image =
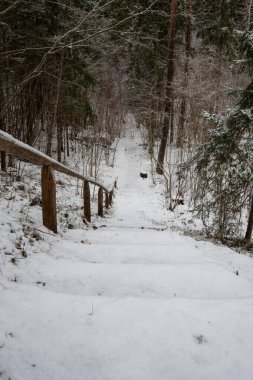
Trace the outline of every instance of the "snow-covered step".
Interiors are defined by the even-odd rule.
[[[86,297],[47,292],[38,288],[34,289],[13,285],[12,289],[2,292],[1,303],[5,305],[5,313],[0,313],[1,330],[7,333],[0,336],[3,347],[0,352],[0,363],[4,363],[9,378],[20,380],[70,379],[83,380],[145,380],[150,379],[169,380],[173,373],[173,380],[227,380],[231,379],[250,380],[252,376],[252,361],[246,353],[252,350],[252,318],[246,318],[253,315],[253,302],[246,299],[238,300],[217,300],[181,299],[176,297],[168,299]]]
[[[165,226],[157,224],[146,224],[144,220],[142,224],[134,225],[129,224],[125,227],[122,220],[117,220],[115,226],[107,228],[107,224],[103,227],[93,230],[86,231],[84,230],[71,230],[64,235],[64,239],[71,242],[75,242],[79,243],[83,241],[93,244],[101,244],[105,245],[107,244],[126,245],[124,244],[133,245],[162,245],[174,243],[187,244],[184,240],[180,239],[178,235],[169,230]],[[101,223],[107,223],[106,220]],[[165,231],[161,231],[162,227]]]
[[[85,239],[82,243],[75,243],[68,241],[61,241],[56,245],[54,247],[52,252],[54,257],[67,259],[71,261],[114,264],[119,263],[141,264],[145,265],[152,264],[181,264],[206,263],[213,262],[213,258],[210,256],[205,254],[202,247],[191,247],[191,252],[189,255],[189,247],[185,244],[156,245],[146,244],[124,244],[124,245],[96,243],[97,244],[91,244],[89,240]],[[181,248],[185,245],[185,250]]]
[[[126,263],[120,264],[90,263],[78,262],[67,260],[61,257],[57,261],[53,258],[50,260],[42,257],[28,267],[26,273],[18,280],[24,284],[35,284],[36,282],[45,283],[45,290],[76,295],[91,296],[124,297],[167,298],[176,297],[214,299],[252,297],[253,302],[253,287],[250,282],[237,276],[232,272],[218,265],[210,263],[174,264],[131,264]]]
[[[157,246],[153,245],[124,245],[120,246],[113,244],[82,244],[78,243],[74,244],[69,242],[61,242],[54,247],[54,251],[55,257],[60,257],[74,261],[78,260],[86,262],[122,263],[140,263],[144,265],[147,264],[175,264],[212,262],[212,258],[206,256],[196,248],[194,252],[192,251],[190,255],[187,251],[182,251],[182,246],[170,245],[161,245]]]

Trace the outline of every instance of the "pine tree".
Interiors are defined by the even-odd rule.
[[[206,112],[205,116],[214,127],[211,133],[211,138],[209,142],[200,146],[196,157],[195,157],[198,176],[199,186],[202,190],[197,197],[198,208],[204,221],[211,216],[214,232],[222,239],[235,234],[240,224],[242,215],[245,205],[251,205],[247,231],[245,237],[249,242],[252,232],[253,161],[253,81],[244,89],[234,89],[233,94],[237,96],[238,100],[234,108],[225,110],[221,115],[211,115]],[[237,60],[235,66],[252,76],[253,71],[253,30],[234,30],[233,36],[236,42],[234,47],[241,55],[240,60]]]

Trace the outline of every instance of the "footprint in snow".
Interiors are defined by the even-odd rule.
[[[200,344],[207,343],[207,339],[203,336],[205,335],[195,335],[194,337],[197,343]]]

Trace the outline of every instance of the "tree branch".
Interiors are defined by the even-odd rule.
[[[4,16],[5,14],[11,10],[17,5],[18,5],[18,2],[19,4],[21,0],[16,0],[16,1],[3,11],[0,12],[0,16]]]

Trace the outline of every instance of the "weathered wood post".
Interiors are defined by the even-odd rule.
[[[100,187],[98,191],[98,214],[101,218],[102,217],[104,216],[103,209],[103,189]]]
[[[91,208],[90,201],[91,203],[90,196],[90,186],[88,181],[84,181],[83,191],[84,203],[84,218],[89,222],[91,222]]]
[[[54,172],[51,166],[42,166],[41,178],[42,194],[42,205],[43,221],[43,225],[55,233],[57,233],[57,224],[56,201],[56,183],[55,179]]]
[[[106,199],[105,200],[105,207],[108,209],[110,207],[109,198],[109,192],[107,191],[105,195]]]
[[[112,189],[109,193],[109,204],[111,207],[113,196],[113,191]]]

